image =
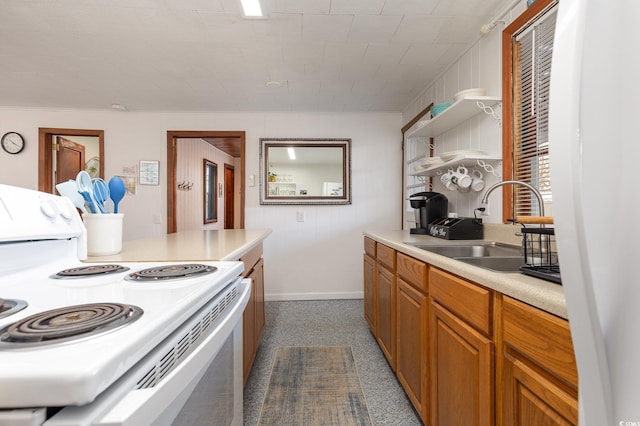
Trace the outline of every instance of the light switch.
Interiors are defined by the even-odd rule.
[[[249,175],[248,178],[248,186],[250,187],[254,187],[255,185],[255,175]]]
[[[300,222],[304,222],[305,220],[305,212],[303,211],[298,211],[297,214],[297,221]]]

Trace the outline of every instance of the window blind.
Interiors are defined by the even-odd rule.
[[[556,7],[545,13],[542,17],[520,34],[516,36],[514,48],[514,130],[513,167],[514,179],[529,183],[540,191],[546,205],[552,201],[549,166],[548,113],[551,64],[556,17]],[[523,186],[514,186],[513,207],[514,216],[540,215],[537,198]]]

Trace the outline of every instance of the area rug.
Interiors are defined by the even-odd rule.
[[[372,424],[350,347],[337,347],[320,346],[316,347],[277,347],[273,367],[261,411],[258,425],[368,425]]]

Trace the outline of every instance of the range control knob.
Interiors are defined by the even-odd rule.
[[[59,211],[55,205],[51,200],[47,200],[47,201],[42,202],[40,207],[42,212],[44,213],[44,215],[50,218],[54,218],[58,215]]]
[[[66,220],[71,220],[72,218],[72,212],[69,207],[69,206],[65,204],[63,200],[60,200],[56,199],[57,208],[58,208],[60,215],[61,216]]]

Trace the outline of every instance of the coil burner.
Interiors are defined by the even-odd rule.
[[[0,298],[0,318],[8,317],[13,314],[18,312],[28,306],[27,302],[17,299],[4,299]]]
[[[137,306],[115,303],[98,303],[64,307],[35,314],[9,325],[0,330],[0,341],[8,343],[54,343],[82,338],[119,327],[137,320],[142,315],[143,310]]]
[[[201,264],[174,264],[176,265],[161,266],[144,269],[130,274],[125,277],[126,280],[133,281],[156,281],[173,280],[187,278],[191,278],[208,274],[215,272],[217,268],[212,266]]]
[[[52,278],[62,279],[73,278],[80,278],[100,276],[128,271],[130,268],[115,264],[105,264],[103,265],[94,265],[71,268],[63,270],[52,276]]]

